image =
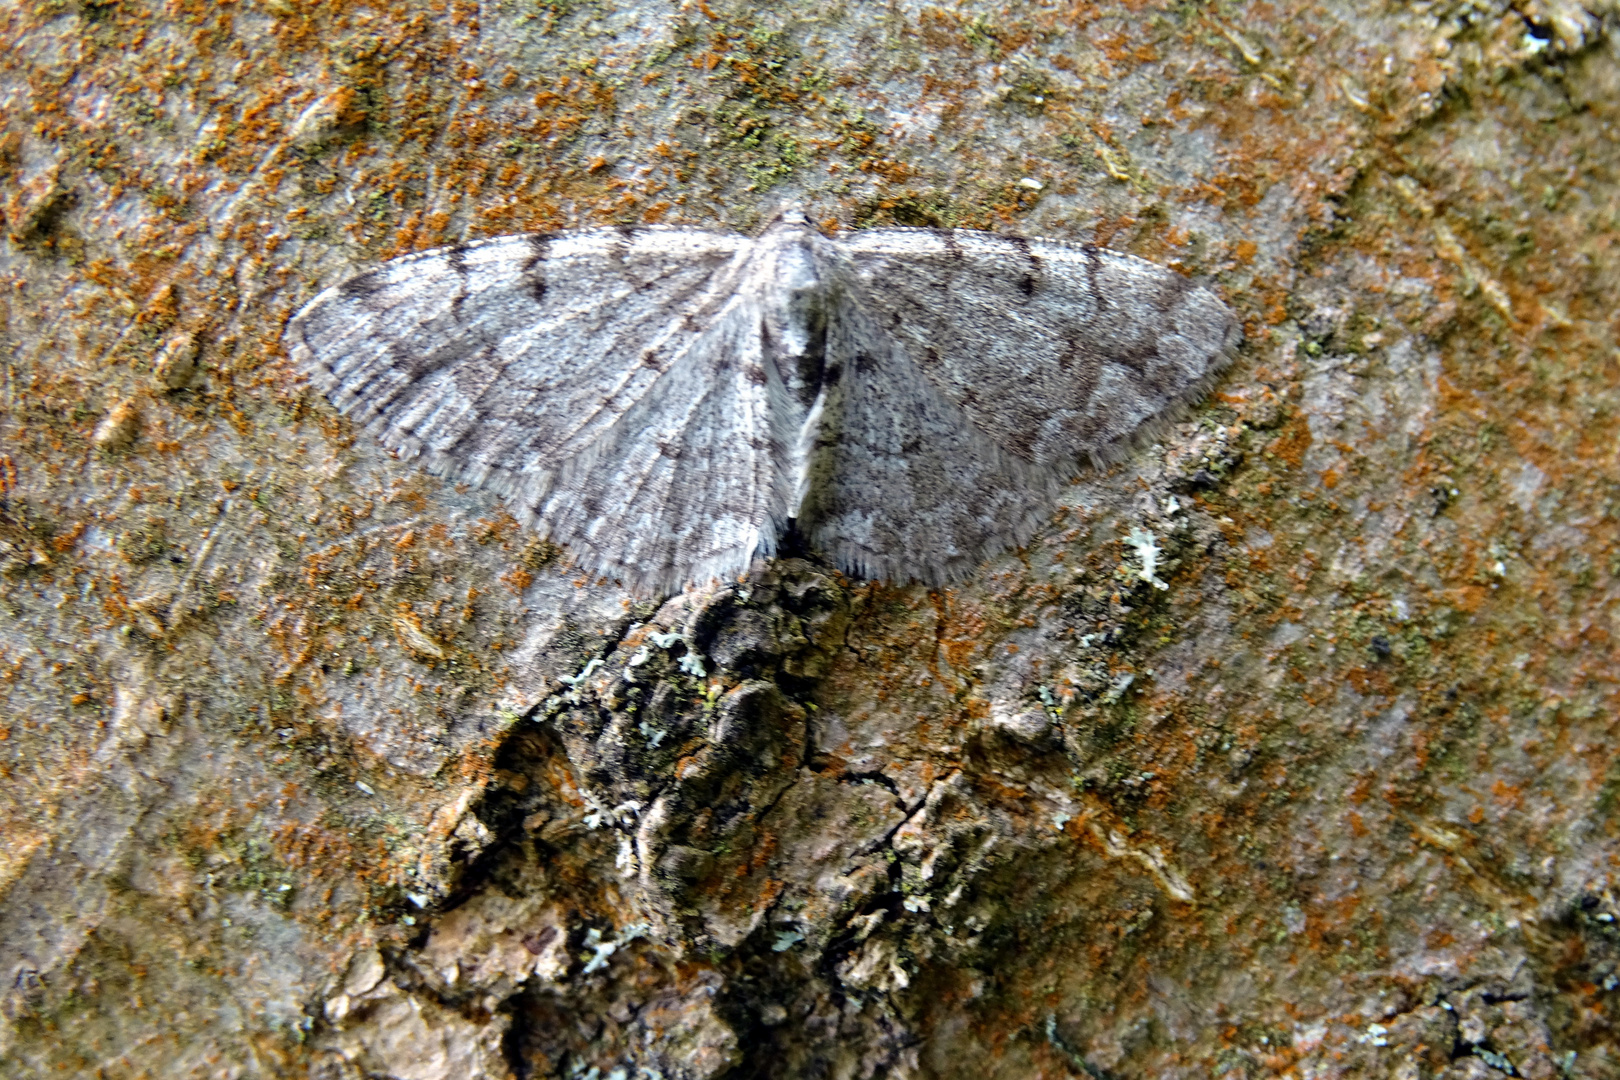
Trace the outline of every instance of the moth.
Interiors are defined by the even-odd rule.
[[[852,576],[941,584],[968,575],[985,557],[1027,541],[1082,463],[1114,460],[1165,417],[1204,394],[1242,337],[1233,314],[1212,291],[1165,267],[1099,247],[943,228],[880,228],[827,236],[789,207],[755,236],[684,226],[621,227],[494,238],[397,258],[320,293],[290,321],[285,337],[293,360],[333,405],[405,459],[420,459],[433,473],[496,490],[520,519],[568,549],[581,566],[641,590],[671,590],[703,579],[732,577],[794,536]]]

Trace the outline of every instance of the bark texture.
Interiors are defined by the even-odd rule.
[[[631,1078],[860,1077],[1620,1077],[1617,702],[1620,331],[1620,14],[1611,1],[743,4],[706,2],[39,0],[5,8],[0,78],[0,335],[0,1071],[7,1077]],[[579,574],[485,495],[442,484],[362,440],[291,373],[280,338],[288,316],[321,287],[388,256],[482,234],[660,220],[751,227],[792,197],[828,228],[938,223],[1104,243],[1210,280],[1246,322],[1242,355],[1208,401],[1121,464],[1080,477],[1036,539],[948,590],[846,581],[805,551],[721,587],[652,599]]]

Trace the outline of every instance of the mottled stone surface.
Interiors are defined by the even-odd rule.
[[[1617,1077],[1616,658],[1620,14],[1608,0],[1393,4],[1065,4],[333,3],[80,0],[8,7],[0,72],[0,334],[0,1072],[9,1077],[797,1077]],[[370,445],[293,374],[281,343],[287,317],[323,286],[383,258],[458,238],[658,219],[750,229],[789,197],[829,229],[938,223],[1104,243],[1206,279],[1245,320],[1246,345],[1215,393],[1153,445],[1068,487],[1063,510],[1023,549],[940,591],[845,580],[807,551],[722,586],[652,598],[580,574],[486,495],[443,485]]]

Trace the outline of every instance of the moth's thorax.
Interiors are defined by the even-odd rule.
[[[759,269],[765,279],[764,334],[769,357],[787,389],[800,403],[808,407],[820,391],[826,362],[826,333],[830,290],[814,245],[818,236],[806,225],[783,223],[767,234],[773,242],[764,249]]]

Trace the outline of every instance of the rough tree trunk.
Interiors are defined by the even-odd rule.
[[[0,600],[0,1072],[9,1077],[715,1077],[1620,1076],[1616,1006],[1616,586],[1620,18],[1610,0],[1270,3],[783,4],[385,0],[35,0],[4,10]],[[463,237],[611,222],[680,221],[750,228],[790,197],[831,228],[938,223],[1099,242],[1207,277],[1245,320],[1245,348],[1216,393],[1158,444],[1078,481],[1031,545],[940,591],[845,580],[810,556],[761,565],[744,582],[653,600],[580,576],[485,494],[450,487],[375,449],[289,371],[280,339],[288,315],[322,287],[382,258]],[[1134,529],[1154,534],[1165,590],[1144,581]]]

